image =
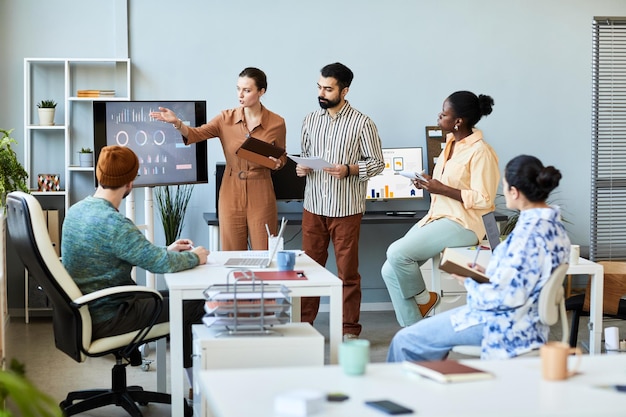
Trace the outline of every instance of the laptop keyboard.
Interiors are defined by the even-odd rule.
[[[230,258],[225,264],[225,266],[235,265],[240,266],[264,266],[267,262],[267,258]]]

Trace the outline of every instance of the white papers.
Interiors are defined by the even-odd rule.
[[[291,159],[298,164],[310,168],[314,170],[320,170],[324,168],[331,168],[334,166],[320,157],[299,157],[291,155],[286,155]]]

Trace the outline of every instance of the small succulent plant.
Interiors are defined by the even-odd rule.
[[[55,108],[57,104],[54,100],[41,100],[37,105],[38,108]]]

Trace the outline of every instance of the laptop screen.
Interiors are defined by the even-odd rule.
[[[495,216],[495,212],[490,212],[483,215],[482,218],[486,231],[487,239],[492,252],[500,242],[500,233],[497,222]]]

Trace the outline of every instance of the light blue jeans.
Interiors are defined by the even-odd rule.
[[[476,234],[472,231],[449,219],[439,219],[420,227],[416,224],[401,238],[391,244],[387,250],[387,259],[381,270],[382,277],[387,287],[396,315],[398,323],[403,327],[409,326],[421,320],[422,316],[414,296],[427,289],[419,267],[429,259],[438,254],[446,247],[454,247],[476,245],[478,241]]]
[[[458,307],[420,321],[411,326],[402,329],[393,337],[388,353],[387,362],[399,362],[407,360],[417,361],[426,360],[440,360],[446,357],[452,347],[459,345],[472,345],[481,346],[484,325],[476,325],[460,331],[454,331],[449,317],[462,307]]]

